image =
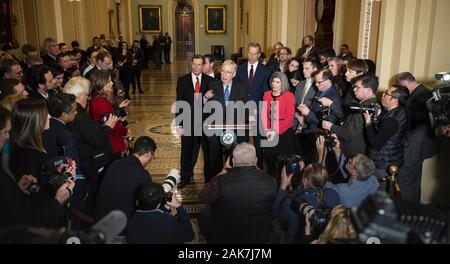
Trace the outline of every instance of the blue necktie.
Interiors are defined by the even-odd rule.
[[[229,91],[230,86],[226,86],[226,88],[224,94],[225,105],[227,106],[228,104],[229,99],[230,95],[230,89]]]

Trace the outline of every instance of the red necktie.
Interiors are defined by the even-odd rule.
[[[196,77],[195,92],[196,93],[200,93],[200,84],[199,79],[200,78]]]
[[[254,69],[252,64],[251,66],[249,78],[249,85],[251,86],[253,82],[254,76]]]

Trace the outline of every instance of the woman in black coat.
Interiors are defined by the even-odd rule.
[[[58,227],[64,225],[66,218],[66,212],[63,207],[64,203],[71,195],[75,186],[75,181],[68,180],[57,187],[53,188],[50,184],[48,175],[42,173],[42,163],[48,159],[48,157],[43,146],[41,135],[43,131],[49,127],[49,116],[47,110],[46,102],[41,99],[26,98],[18,101],[14,106],[11,119],[12,135],[14,135],[14,142],[11,149],[10,166],[11,170],[18,180],[22,191],[28,194],[24,199],[24,214],[30,216],[36,216],[26,220],[30,224],[35,226]],[[32,182],[37,186],[32,192],[29,188]],[[75,167],[70,170],[71,175],[75,175]]]

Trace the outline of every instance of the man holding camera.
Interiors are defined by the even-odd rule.
[[[382,102],[385,111],[381,116],[378,125],[373,123],[372,115],[367,110],[364,114],[366,126],[366,133],[369,145],[369,157],[375,162],[376,168],[375,175],[378,179],[387,176],[387,170],[389,166],[394,165],[400,168],[404,162],[404,145],[408,129],[409,117],[406,106],[409,95],[408,89],[399,85],[394,85],[383,93]]]
[[[141,186],[137,194],[137,210],[134,215],[129,221],[127,227],[127,239],[130,244],[180,244],[194,240],[194,232],[187,212],[176,199],[174,194],[171,190],[170,202],[162,187],[159,183],[148,182]],[[168,210],[168,206],[176,211],[176,216],[172,215]]]
[[[322,128],[329,131],[333,134],[336,134],[341,144],[343,150],[343,154],[347,157],[352,157],[358,154],[366,153],[366,142],[364,136],[364,118],[360,110],[359,111],[351,112],[344,118],[343,124],[339,126],[328,121],[322,121]],[[379,84],[378,77],[366,74],[358,76],[353,79],[354,84],[353,89],[357,98],[360,102],[360,107],[368,107],[377,105],[377,100],[376,95]]]
[[[150,137],[144,136],[137,139],[134,145],[133,154],[125,159],[117,160],[110,165],[100,185],[94,211],[94,216],[97,220],[103,217],[113,210],[122,210],[129,218],[135,213],[135,193],[142,184],[152,181],[149,173],[145,168],[155,159],[156,144]]]
[[[413,75],[408,72],[402,72],[397,77],[397,83],[407,88],[410,94],[407,105],[411,118],[410,126],[408,132],[407,138],[408,142],[405,147],[404,160],[404,164],[399,171],[399,184],[403,199],[420,203],[421,193],[422,165],[424,160],[433,157],[437,152],[435,133],[431,127],[429,122],[428,111],[426,103],[432,96],[432,92],[422,84],[418,83]]]
[[[339,95],[333,86],[332,79],[333,76],[330,70],[325,69],[321,69],[314,73],[314,78],[315,82],[318,92],[317,96],[313,100],[310,107],[304,104],[299,104],[298,109],[305,118],[308,125],[308,131],[312,133],[316,133],[321,121],[325,119],[333,123],[338,123],[339,117],[335,114],[340,111],[332,111],[330,106],[326,107],[322,102],[323,99],[329,99],[334,106],[332,107],[336,109],[341,109],[341,99]]]
[[[350,179],[348,183],[333,184],[327,181],[326,187],[334,190],[338,193],[340,201],[345,207],[350,208],[359,206],[364,199],[371,194],[374,194],[378,190],[379,184],[377,179],[374,175],[375,171],[375,165],[373,161],[369,159],[366,155],[359,154],[349,159],[346,164],[346,170],[350,175]]]
[[[268,243],[271,238],[272,232],[272,208],[276,192],[276,184],[271,176],[261,171],[257,167],[257,160],[255,147],[247,143],[241,143],[235,147],[232,158],[230,157],[226,164],[223,172],[210,181],[200,195],[201,201],[209,205],[210,209],[202,213],[199,217],[199,225],[202,233],[209,243]],[[234,166],[230,167],[230,159],[232,159]]]

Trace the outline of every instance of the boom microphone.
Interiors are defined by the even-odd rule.
[[[111,243],[116,236],[126,227],[127,221],[127,217],[122,211],[116,210],[111,212],[96,223],[87,234],[81,236],[80,239],[82,244],[107,244]]]

